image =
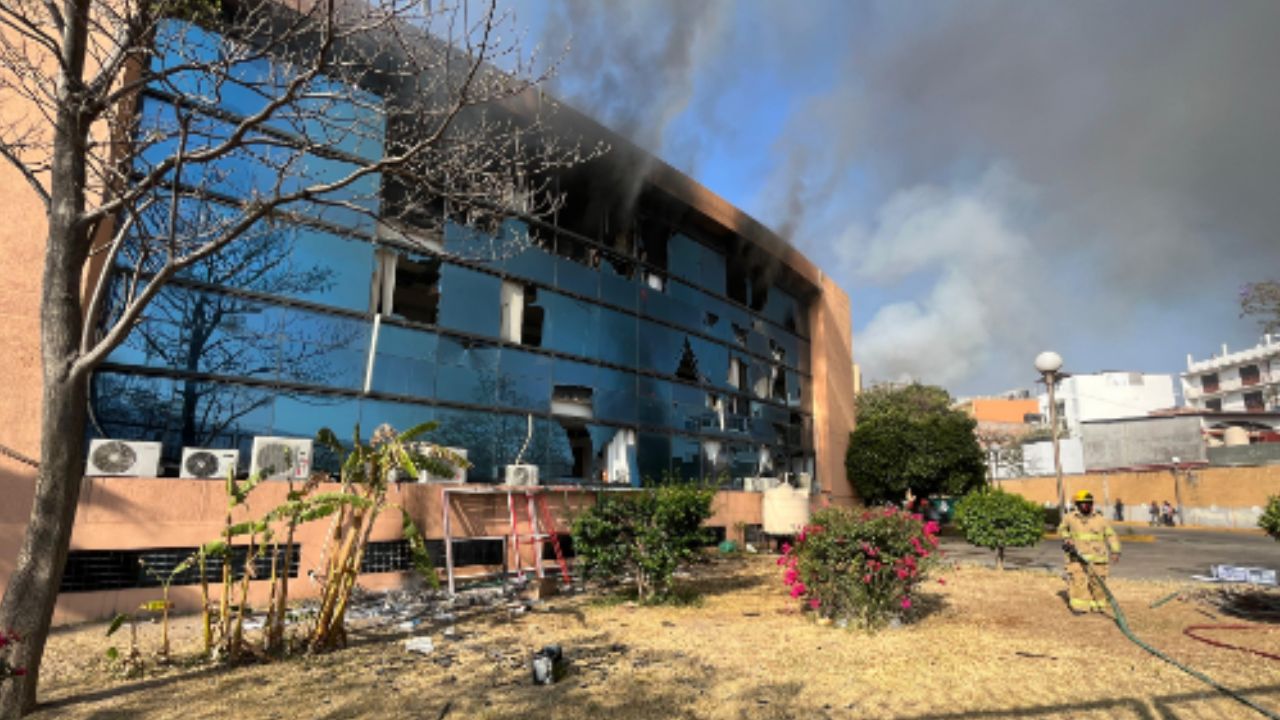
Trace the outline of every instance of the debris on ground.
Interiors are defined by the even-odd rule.
[[[559,681],[565,675],[567,664],[563,655],[562,648],[558,645],[548,645],[534,655],[531,663],[533,682],[538,685],[549,685]]]
[[[1277,586],[1277,570],[1261,567],[1239,566],[1224,564],[1216,564],[1211,566],[1209,575],[1191,575],[1193,579],[1204,582],[1231,583],[1244,583],[1256,585]]]
[[[432,654],[435,650],[435,646],[432,638],[428,636],[417,637],[406,639],[403,643],[406,651],[426,655]]]

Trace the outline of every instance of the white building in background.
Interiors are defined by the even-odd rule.
[[[1224,343],[1221,353],[1198,362],[1189,354],[1187,358],[1187,371],[1181,374],[1182,391],[1188,405],[1201,409],[1226,412],[1259,412],[1280,410],[1280,339],[1266,334],[1259,344],[1252,348],[1232,353]]]
[[[1059,418],[1072,438],[1079,438],[1081,434],[1080,422],[1096,420],[1108,420],[1145,416],[1152,411],[1171,408],[1176,404],[1173,375],[1158,375],[1130,372],[1106,372],[1072,375],[1059,382],[1056,394]],[[1047,422],[1049,417],[1048,396],[1043,392],[1038,398],[1041,413]]]

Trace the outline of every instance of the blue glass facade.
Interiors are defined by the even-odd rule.
[[[372,174],[342,193],[343,205],[298,202],[219,255],[182,274],[159,294],[131,335],[94,377],[92,402],[99,431],[105,436],[164,441],[167,460],[175,464],[183,446],[248,448],[257,435],[312,436],[323,426],[345,435],[355,425],[441,423],[431,440],[469,451],[471,480],[496,481],[530,438],[522,461],[538,465],[545,482],[638,482],[642,479],[715,477],[731,483],[743,477],[814,469],[806,301],[778,284],[744,281],[732,256],[737,247],[674,221],[646,218],[646,246],[626,250],[575,228],[513,217],[491,233],[448,222],[435,249],[409,245],[377,233],[383,180]],[[269,143],[234,155],[184,181],[201,182],[232,203],[281,181],[290,187],[340,177],[354,166],[336,157],[305,157],[301,163],[278,166]],[[197,141],[214,142],[228,132],[235,117],[253,112],[262,96],[231,85],[213,89],[200,77],[180,75],[165,87],[152,87],[141,107],[142,130],[175,122],[172,92],[204,97],[223,117],[201,117]],[[331,99],[325,113],[368,129],[386,127],[373,111],[377,98],[360,95],[346,105]],[[383,148],[362,133],[333,138],[333,147],[353,160],[377,157]],[[233,207],[205,201],[182,212],[193,223],[214,224]],[[176,21],[165,28],[216,54],[220,39]],[[280,71],[260,63],[238,70],[258,81]],[[286,133],[297,130],[285,119],[271,129]],[[156,156],[141,156],[139,172]]]

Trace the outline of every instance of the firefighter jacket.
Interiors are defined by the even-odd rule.
[[[1074,544],[1078,552],[1087,562],[1095,564],[1109,564],[1110,554],[1120,554],[1120,543],[1117,535],[1103,515],[1097,511],[1085,516],[1078,510],[1074,510],[1064,518],[1059,527],[1059,533],[1063,541],[1069,541]],[[1072,558],[1067,557],[1065,562],[1070,563]]]

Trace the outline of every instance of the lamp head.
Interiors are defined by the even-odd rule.
[[[1049,351],[1045,351],[1036,356],[1034,363],[1037,370],[1042,373],[1055,373],[1061,369],[1063,362],[1061,356],[1055,352]]]

